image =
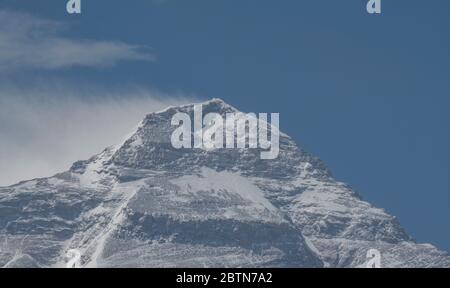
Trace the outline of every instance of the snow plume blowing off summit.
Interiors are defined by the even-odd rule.
[[[183,113],[193,120],[195,104],[180,106],[172,106],[162,111],[147,114],[137,128],[123,141],[102,151],[89,159],[75,162],[70,169],[48,178],[35,179],[0,189],[0,241],[0,267],[66,267],[68,251],[79,251],[77,265],[84,267],[367,267],[369,255],[378,255],[380,267],[450,267],[450,255],[428,244],[417,244],[405,231],[394,217],[362,200],[348,185],[336,181],[322,161],[303,150],[286,134],[280,133],[278,158],[261,160],[261,148],[213,149],[173,147],[171,138],[177,126],[171,125],[174,114]],[[225,119],[227,114],[240,112],[221,100],[213,99],[202,104],[204,113],[215,113]],[[189,140],[195,132],[191,130]]]
[[[8,85],[1,85],[0,92],[0,172],[0,186],[11,185],[23,180],[48,176],[67,169],[76,160],[87,158],[108,146],[115,143],[119,143],[147,113],[163,109],[169,105],[174,105],[193,102],[192,97],[180,95],[166,95],[160,92],[147,89],[125,87],[114,92],[99,88],[79,89],[70,85],[63,84],[50,87],[36,87],[24,90],[15,88],[7,89]]]

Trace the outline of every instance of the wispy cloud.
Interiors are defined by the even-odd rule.
[[[138,46],[116,41],[100,41],[84,39],[73,39],[65,37],[63,33],[67,27],[62,23],[39,18],[27,14],[11,11],[6,11],[2,10],[0,13],[0,71],[4,73],[6,71],[14,71],[18,69],[41,69],[52,70],[66,68],[75,66],[94,67],[110,66],[115,64],[120,61],[129,60],[152,61],[155,59],[154,55],[148,51],[145,47]]]
[[[88,158],[109,146],[120,143],[123,139],[143,118],[147,114],[164,108],[171,105],[193,102],[193,97],[186,97],[182,95],[166,95],[156,91],[132,88],[110,91],[94,88],[85,89],[81,92],[75,87],[68,85],[57,85],[56,87],[16,89],[0,87],[0,186],[10,185],[19,181],[33,178],[50,176],[55,173],[67,170],[74,161]]]

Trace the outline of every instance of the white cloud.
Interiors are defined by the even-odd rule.
[[[107,147],[119,143],[143,118],[148,113],[153,112],[171,105],[193,102],[193,98],[185,97],[181,95],[164,95],[158,92],[141,89],[123,89],[119,91],[110,92],[99,89],[88,89],[78,93],[79,89],[65,85],[59,85],[58,87],[17,89],[0,88],[0,186],[10,185],[19,181],[33,178],[50,176],[58,172],[67,170],[74,161],[87,159]]]
[[[115,64],[120,61],[129,60],[153,61],[154,57],[146,48],[121,42],[107,41],[99,41],[83,39],[72,39],[65,37],[63,33],[67,27],[61,23],[35,17],[27,14],[9,11],[0,10],[0,71],[5,72],[10,72],[19,69],[45,69],[50,70],[66,68],[75,66],[94,67],[110,66]]]

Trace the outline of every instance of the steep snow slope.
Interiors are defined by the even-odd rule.
[[[363,201],[350,187],[334,180],[323,162],[300,149],[289,136],[282,134],[280,140],[280,156],[274,160],[261,160],[259,149],[174,149],[169,140],[174,127],[169,124],[175,112],[193,113],[193,104],[179,107],[171,107],[161,112],[149,114],[125,142],[110,148],[86,161],[76,162],[69,171],[47,178],[23,182],[0,190],[0,266],[64,266],[66,250],[77,249],[82,253],[82,264],[88,267],[296,267],[354,267],[365,266],[367,250],[375,248],[381,252],[383,266],[396,267],[450,267],[450,259],[447,253],[440,251],[428,244],[416,244],[393,217]],[[215,112],[223,114],[238,111],[221,100],[215,99],[204,103],[204,113]]]

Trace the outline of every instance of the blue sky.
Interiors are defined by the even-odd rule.
[[[450,2],[445,0],[382,0],[384,14],[375,16],[365,13],[366,0],[213,0],[176,0],[156,1],[83,0],[83,15],[67,15],[63,0],[0,0],[0,10],[5,11],[0,20],[9,23],[21,15],[26,18],[8,28],[0,28],[0,39],[7,39],[11,49],[0,57],[0,84],[10,87],[2,98],[15,97],[25,86],[62,86],[86,93],[74,93],[73,98],[94,98],[111,97],[103,91],[126,91],[130,86],[158,94],[156,106],[163,106],[166,95],[205,99],[219,97],[244,111],[263,112],[279,112],[282,130],[295,138],[300,145],[326,162],[339,180],[349,183],[368,201],[398,217],[403,226],[420,242],[430,242],[450,252],[450,167],[450,137],[448,132],[450,97]],[[132,99],[129,93],[117,93],[114,98]],[[62,47],[72,52],[59,55],[55,52]],[[23,45],[36,48],[21,51]],[[23,37],[10,37],[23,32]],[[103,93],[87,93],[93,89]],[[23,58],[19,52],[32,56]]]

